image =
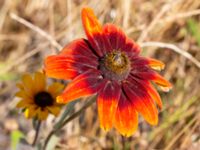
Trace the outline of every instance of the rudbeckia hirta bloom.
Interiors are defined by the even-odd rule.
[[[97,102],[99,119],[101,128],[108,130],[114,127],[123,135],[128,136],[132,135],[137,128],[138,124],[138,113],[142,115],[147,122],[152,125],[156,125],[158,121],[158,113],[155,102],[161,109],[162,103],[159,95],[150,82],[154,82],[165,90],[169,90],[171,88],[171,84],[167,81],[154,70],[156,69],[160,70],[164,68],[164,64],[157,60],[140,56],[140,47],[132,40],[125,35],[121,29],[112,24],[108,24],[104,26],[101,25],[90,8],[84,8],[82,11],[82,20],[84,29],[88,39],[78,39],[65,46],[59,54],[47,57],[45,61],[45,71],[48,76],[61,79],[70,79],[72,80],[61,95],[57,97],[57,101],[61,103],[67,103],[80,97],[92,95],[97,93]]]
[[[27,74],[22,77],[22,82],[17,84],[17,85],[20,90],[16,94],[16,96],[21,98],[17,105],[18,108],[23,108],[24,110],[25,116],[28,118],[34,118],[34,117],[39,120],[45,120],[47,117],[49,113],[50,113],[56,116],[60,113],[61,105],[56,102],[56,98],[61,92],[63,88],[63,84],[61,84],[57,82],[53,82],[51,85],[47,86],[45,74],[40,72],[36,72],[33,77],[31,75]]]

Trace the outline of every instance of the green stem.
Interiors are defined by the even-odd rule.
[[[49,141],[50,141],[51,138],[54,134],[55,133],[53,129],[48,135],[44,143],[43,150],[45,150],[47,146]]]
[[[41,121],[38,121],[35,131],[36,131],[34,139],[32,145],[34,147],[37,141],[40,129],[41,125]]]
[[[80,115],[81,113],[95,102],[96,98],[94,97],[92,98],[90,99],[92,100],[90,100],[78,111],[73,114],[67,119],[62,123],[58,130],[63,127],[69,122]]]
[[[54,126],[53,128],[56,129],[56,128],[60,128],[60,127],[63,122],[68,116],[72,111],[74,107],[74,106],[78,100],[74,100],[76,101],[73,101],[70,103],[65,107],[65,111],[64,112],[59,120],[58,122],[57,120],[57,122]]]
[[[58,126],[51,131],[48,135],[44,143],[43,150],[45,150],[52,136],[55,134],[61,129],[69,122],[77,117],[86,109],[94,103],[96,99],[95,97],[92,97],[91,100],[90,100],[78,111],[73,114],[64,121],[63,122],[63,123]]]

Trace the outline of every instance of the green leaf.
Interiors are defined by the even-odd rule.
[[[18,144],[21,138],[24,137],[23,133],[22,132],[18,130],[15,130],[11,132],[11,148],[12,150],[16,150]]]
[[[61,126],[63,122],[66,118],[72,111],[74,107],[74,106],[78,100],[74,100],[76,101],[73,101],[67,105],[66,104],[65,110],[60,119],[54,126],[54,128],[55,130],[59,128],[61,127],[59,126]]]
[[[189,32],[190,32],[197,42],[200,47],[200,25],[197,21],[193,19],[189,19],[187,23]]]

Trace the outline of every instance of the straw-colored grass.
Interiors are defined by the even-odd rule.
[[[81,22],[80,12],[82,7],[87,6],[94,8],[96,14],[102,23],[111,22],[121,27],[126,33],[130,37],[139,43],[143,48],[143,55],[159,59],[167,65],[162,74],[173,83],[173,89],[168,93],[160,93],[164,104],[164,106],[159,115],[159,124],[155,127],[151,127],[140,117],[139,127],[137,132],[130,138],[125,138],[119,135],[118,131],[112,130],[107,133],[100,129],[95,105],[89,108],[78,118],[69,123],[58,136],[59,137],[56,149],[60,150],[95,149],[100,149],[129,150],[127,149],[150,150],[154,149],[165,150],[198,150],[200,147],[200,43],[200,0],[90,0],[1,0],[0,3],[0,150],[7,150],[12,142],[11,137],[12,133],[18,129],[26,136],[29,142],[33,141],[34,130],[31,125],[31,121],[25,119],[23,115],[19,113],[15,106],[17,99],[13,97],[16,90],[15,83],[19,80],[21,75],[26,72],[33,72],[43,67],[43,60],[46,56],[57,52],[65,45],[74,39],[81,37],[85,37]],[[46,136],[52,127],[53,117],[49,117],[40,134],[43,139]],[[76,110],[80,108],[84,102],[78,102],[75,106]]]

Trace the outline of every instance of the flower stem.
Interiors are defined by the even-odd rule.
[[[59,128],[55,129],[58,130],[63,127],[69,122],[80,115],[81,113],[95,102],[96,98],[94,97],[92,97],[81,109],[73,114],[69,117],[67,118],[69,119],[67,119],[61,124]]]
[[[36,131],[34,139],[32,145],[34,147],[37,141],[40,129],[41,125],[41,121],[38,121],[35,131]]]
[[[95,97],[92,97],[80,110],[74,113],[69,117],[65,120],[62,122],[64,123],[62,123],[51,131],[48,135],[44,143],[43,150],[45,150],[48,144],[48,143],[53,135],[55,134],[61,129],[69,122],[80,115],[83,111],[93,104],[96,99]]]
[[[48,144],[48,143],[55,132],[54,131],[53,129],[48,135],[44,143],[43,150],[45,150]]]

